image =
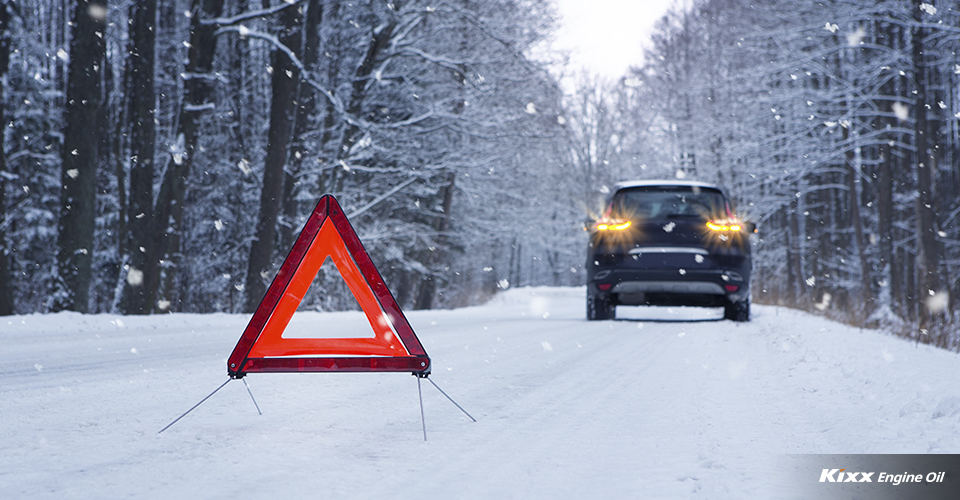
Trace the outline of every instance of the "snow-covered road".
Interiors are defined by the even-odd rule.
[[[246,378],[264,414],[259,416],[242,383],[234,381],[162,435],[156,432],[226,380],[225,362],[249,318],[243,315],[176,315],[141,317],[63,313],[0,318],[0,488],[3,498],[445,498],[772,498],[787,494],[776,479],[778,456],[797,453],[960,453],[960,359],[956,354],[913,344],[876,331],[859,330],[786,309],[755,306],[753,322],[741,324],[716,319],[722,314],[713,310],[622,308],[617,313],[634,319],[591,323],[583,319],[583,289],[534,288],[509,290],[482,307],[406,313],[433,362],[433,380],[479,421],[473,423],[428,383],[423,384],[428,442],[423,442],[416,379],[405,374],[252,374]],[[298,313],[296,319],[319,325],[356,323],[362,313]]]

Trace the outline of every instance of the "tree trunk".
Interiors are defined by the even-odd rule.
[[[155,98],[154,85],[157,0],[139,0],[130,6],[130,31],[128,57],[130,84],[127,89],[129,101],[129,118],[131,123],[129,191],[127,221],[128,234],[120,236],[126,239],[127,270],[121,308],[125,314],[147,314],[152,312],[157,288],[157,273],[143,271],[148,267],[147,260],[157,258],[154,248],[153,193],[155,138]]]
[[[301,86],[298,102],[293,137],[294,141],[288,167],[285,169],[283,199],[283,219],[281,225],[281,252],[292,247],[294,240],[294,231],[299,225],[297,221],[298,207],[296,200],[302,163],[308,152],[304,136],[308,131],[310,117],[314,114],[316,107],[316,93],[310,86]],[[319,0],[310,0],[307,9],[303,63],[309,71],[315,69],[319,60],[319,28],[323,14],[323,6]]]
[[[11,268],[11,254],[7,240],[8,228],[6,205],[6,155],[5,142],[0,134],[0,317],[14,314]],[[6,75],[9,66],[10,44],[11,36],[9,30],[10,6],[4,2],[0,7],[0,124],[6,124],[6,117],[4,112],[7,92],[6,85],[7,80]]]
[[[107,10],[106,0],[86,0],[76,2],[73,19],[64,121],[61,179],[60,214],[58,228],[58,271],[62,289],[55,299],[53,309],[87,312],[92,271],[91,267],[94,238],[96,187],[96,167],[98,159],[97,122],[101,97],[101,67],[105,52],[104,34]]]
[[[450,213],[452,209],[452,200],[455,187],[455,174],[451,171],[448,175],[449,183],[443,189],[443,216],[438,218],[436,223],[437,237],[437,247],[427,256],[427,269],[434,269],[438,264],[445,261],[445,254],[448,242],[448,233],[450,229]],[[420,310],[432,308],[437,289],[437,276],[428,275],[423,277],[417,300],[414,308]]]
[[[788,208],[785,215],[788,221],[787,238],[787,294],[788,306],[797,307],[803,295],[802,251],[803,245],[799,228],[799,198],[794,198]]]
[[[894,197],[893,164],[894,160],[893,149],[886,141],[893,142],[896,136],[888,133],[878,144],[877,195],[878,234],[880,283],[880,297],[884,297],[892,303],[885,304],[895,311],[894,296],[894,260],[893,237]],[[876,30],[878,34],[878,43],[894,49],[899,41],[895,28],[891,25],[884,26],[878,23]],[[881,86],[880,94],[885,101],[896,94],[895,79],[890,78]],[[879,130],[896,125],[894,118],[879,117],[874,120],[873,129]],[[889,108],[889,102],[878,102],[877,106],[881,109]]]
[[[394,34],[396,23],[392,22],[375,30],[362,62],[356,71],[353,82],[350,100],[347,111],[350,115],[357,116],[361,113],[367,85],[377,61],[382,52],[386,49]],[[361,131],[356,125],[350,124],[347,128],[342,137],[340,145],[335,153],[335,160],[341,160],[347,158],[352,147],[361,137]],[[343,167],[339,163],[333,167],[331,182],[327,187],[338,192],[342,189],[345,176]]]
[[[191,7],[190,45],[185,75],[183,102],[180,109],[177,121],[176,149],[168,160],[165,174],[160,187],[154,209],[153,248],[154,254],[147,257],[143,280],[155,287],[160,287],[160,259],[170,263],[171,272],[175,272],[186,189],[186,181],[197,152],[198,131],[202,114],[213,108],[213,75],[211,75],[217,40],[215,34],[217,26],[200,24],[202,20],[219,17],[222,13],[223,0],[193,0]]]
[[[260,205],[260,212],[255,235],[251,248],[245,289],[246,293],[245,312],[254,312],[266,290],[265,275],[270,268],[275,242],[278,215],[280,211],[284,184],[284,167],[287,155],[287,147],[290,141],[300,76],[298,69],[284,51],[273,50],[272,94],[268,140]],[[296,54],[300,54],[301,44],[300,26],[301,16],[298,8],[282,10],[281,17],[283,32],[279,40]]]
[[[321,137],[318,146],[320,157],[328,159],[333,164],[340,154],[336,151],[329,151],[328,145],[334,141],[334,133],[337,122],[336,110],[331,101],[327,99],[324,111]],[[339,68],[342,55],[340,50],[331,50],[325,63],[327,67],[327,88],[337,88],[339,84]],[[318,191],[321,195],[331,193],[335,174],[338,167],[334,166],[330,171],[330,176],[321,168],[318,177]],[[339,2],[333,1],[327,5],[325,13],[327,24],[335,24],[340,15],[341,6]],[[341,46],[341,36],[337,30],[333,30],[327,42],[328,47],[333,49]]]
[[[919,300],[920,329],[928,328],[932,314],[924,304],[930,293],[940,292],[939,273],[939,259],[935,229],[935,205],[933,188],[936,165],[936,158],[929,143],[927,113],[927,78],[924,41],[926,30],[918,26],[913,33],[913,59],[916,90],[915,113],[915,144],[917,164],[917,194],[916,203],[918,240],[917,245],[918,272],[917,277]],[[915,21],[922,22],[921,0],[914,0]]]
[[[847,170],[846,174],[850,212],[850,220],[854,233],[854,241],[857,251],[859,263],[860,285],[860,303],[851,305],[856,315],[860,315],[858,319],[861,323],[868,317],[874,308],[871,273],[871,268],[866,256],[863,229],[863,223],[860,212],[860,194],[858,188],[857,176],[859,175],[855,165],[855,155],[853,151],[849,151],[846,156],[847,160]]]

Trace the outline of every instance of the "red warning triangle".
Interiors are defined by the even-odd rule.
[[[228,374],[235,379],[253,372],[304,372],[337,371],[363,372],[374,371],[409,372],[425,375],[431,371],[429,358],[333,195],[325,195],[319,201],[228,360]],[[284,338],[283,333],[327,257],[332,260],[366,316],[374,332],[374,338]]]

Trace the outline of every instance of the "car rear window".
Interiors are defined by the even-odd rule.
[[[701,217],[710,219],[727,217],[729,213],[723,194],[715,189],[692,186],[646,186],[618,190],[615,194],[610,208],[613,215],[619,218],[635,218],[660,220],[664,219],[688,217]]]

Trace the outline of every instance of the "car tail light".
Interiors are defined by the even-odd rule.
[[[613,284],[607,283],[604,284],[599,284],[597,285],[600,290],[603,291],[609,291]]]
[[[737,232],[741,231],[742,227],[741,223],[736,222],[726,221],[708,221],[706,225],[710,230],[718,232]]]
[[[599,231],[609,231],[607,230],[619,231],[628,229],[631,225],[631,221],[603,221],[596,224],[596,229]]]
[[[739,285],[734,285],[728,284],[724,286],[727,292],[731,293],[735,292],[739,290]]]

